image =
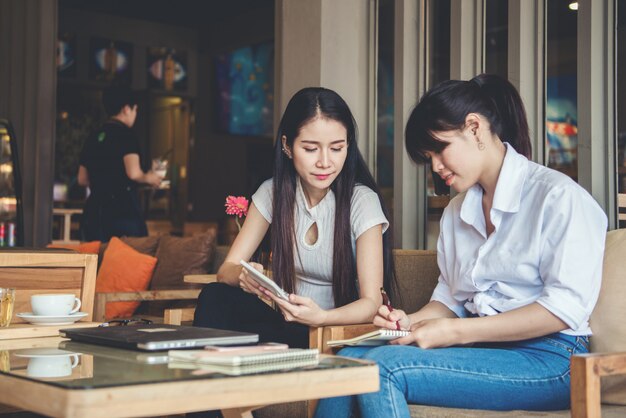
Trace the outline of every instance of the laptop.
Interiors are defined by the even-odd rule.
[[[75,353],[92,355],[92,356],[124,361],[149,365],[164,364],[168,364],[168,351],[146,351],[130,350],[99,345],[90,344],[69,340],[64,340],[59,343],[59,349],[70,351]]]
[[[64,329],[60,330],[60,335],[75,341],[139,350],[152,351],[185,348],[202,347],[208,345],[229,345],[252,344],[257,343],[259,339],[258,334],[208,328],[158,324],[120,326],[110,327],[97,327]]]

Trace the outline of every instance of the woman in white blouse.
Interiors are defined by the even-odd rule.
[[[259,333],[261,341],[285,342],[294,347],[308,347],[308,326],[371,322],[381,304],[380,287],[392,287],[393,275],[391,252],[392,243],[387,218],[379,191],[357,147],[355,121],[345,101],[334,91],[322,88],[304,88],[292,97],[281,120],[276,140],[273,178],[264,182],[252,197],[252,203],[245,222],[217,275],[218,282],[205,286],[199,298],[193,325]],[[272,256],[271,267],[273,279],[289,294],[289,302],[279,299],[258,285],[240,265],[239,260],[250,260],[268,231],[270,231]],[[272,309],[258,297],[272,299],[277,303],[278,311]],[[263,265],[252,263],[261,272]]]
[[[340,354],[376,360],[380,366],[381,391],[357,397],[362,416],[409,417],[408,403],[462,408],[504,410],[551,410],[568,408],[570,392],[569,361],[572,354],[588,352],[589,318],[599,294],[607,219],[605,214],[589,194],[567,176],[530,161],[531,149],[526,116],[520,96],[508,81],[497,76],[483,74],[469,81],[446,81],[425,94],[411,114],[406,129],[406,148],[416,163],[431,163],[433,171],[458,192],[444,211],[438,245],[439,282],[429,304],[411,315],[382,306],[373,322],[378,326],[395,329],[396,321],[411,334],[393,341],[391,345],[368,350],[363,347],[343,349]],[[327,399],[320,403],[317,416],[347,416],[354,406],[352,397]]]

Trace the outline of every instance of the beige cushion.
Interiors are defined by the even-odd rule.
[[[552,411],[523,411],[519,410],[511,411],[495,411],[446,408],[417,405],[410,405],[410,411],[411,417],[418,418],[524,418],[531,417],[554,418],[570,418],[570,410]],[[626,407],[609,405],[602,405],[602,418],[621,418],[626,416]]]
[[[436,251],[424,250],[400,250],[398,249],[393,251],[395,265],[396,279],[398,285],[398,289],[392,293],[392,304],[398,307],[408,313],[413,313],[428,303],[435,287],[439,276],[439,272],[437,261]]]
[[[608,231],[606,241],[602,285],[599,298],[590,320],[593,336],[591,340],[591,347],[593,352],[626,352],[626,229]],[[614,376],[602,378],[602,401],[608,403],[614,403],[626,405],[626,376]]]

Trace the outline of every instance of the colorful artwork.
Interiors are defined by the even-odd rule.
[[[90,44],[90,64],[89,75],[90,79],[98,81],[114,81],[130,85],[132,73],[131,69],[132,59],[132,46],[130,43],[99,38],[92,38]]]
[[[148,88],[158,88],[166,90],[187,90],[187,58],[186,53],[169,48],[160,47],[158,48],[153,47],[147,49],[147,61],[148,83]]]
[[[569,165],[573,166],[576,164],[577,148],[577,80],[575,74],[570,76],[548,77],[547,82],[546,123],[547,144],[549,160],[549,166],[554,167],[565,166]]]
[[[59,34],[57,41],[56,62],[58,74],[59,76],[68,77],[76,77],[76,39],[74,34]]]
[[[272,41],[238,49],[232,52],[219,55],[216,60],[217,104],[217,126],[220,131],[232,134],[273,136],[273,98],[274,94],[273,77],[274,46]]]

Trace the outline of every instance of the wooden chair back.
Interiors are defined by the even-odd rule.
[[[626,193],[618,193],[618,221],[621,222],[626,222]]]
[[[173,325],[182,325],[183,322],[188,322],[193,321],[195,312],[195,308],[179,308],[175,309],[165,309],[163,323]]]
[[[97,264],[97,256],[92,254],[81,254],[73,252],[60,250],[2,250],[0,254],[0,287],[8,287],[15,288],[15,302],[11,324],[24,323],[25,321],[15,315],[20,312],[31,312],[30,297],[35,294],[56,293],[61,294],[70,293],[81,299],[82,305],[80,310],[88,314],[84,321],[92,321],[93,313]]]

